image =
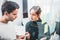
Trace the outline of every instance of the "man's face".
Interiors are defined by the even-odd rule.
[[[38,20],[38,16],[34,10],[32,9],[30,12],[30,16],[32,21],[34,21]]]
[[[8,20],[11,21],[15,20],[17,17],[18,9],[13,10],[10,14],[6,15],[8,16]]]

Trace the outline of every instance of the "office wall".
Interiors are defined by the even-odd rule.
[[[3,0],[0,0],[0,19],[2,15],[1,10],[1,6],[3,2]]]

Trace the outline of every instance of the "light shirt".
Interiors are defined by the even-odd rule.
[[[1,23],[0,21],[0,35],[2,39],[11,40],[17,39],[16,38],[17,33],[19,36],[20,31],[19,27],[11,23],[5,24],[6,23]]]

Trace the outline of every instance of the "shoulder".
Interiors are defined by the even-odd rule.
[[[33,22],[31,21],[30,21],[25,24],[28,25],[29,25]]]
[[[30,22],[27,22],[25,26],[28,27],[30,27],[32,23],[32,21],[28,21]]]

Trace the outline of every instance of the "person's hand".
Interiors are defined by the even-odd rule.
[[[27,39],[30,40],[30,33],[29,32],[25,32],[27,33],[25,34]]]
[[[23,35],[19,35],[21,36],[17,35],[16,38],[16,40],[25,40],[25,36]]]
[[[46,40],[48,38],[44,37],[39,40]]]

